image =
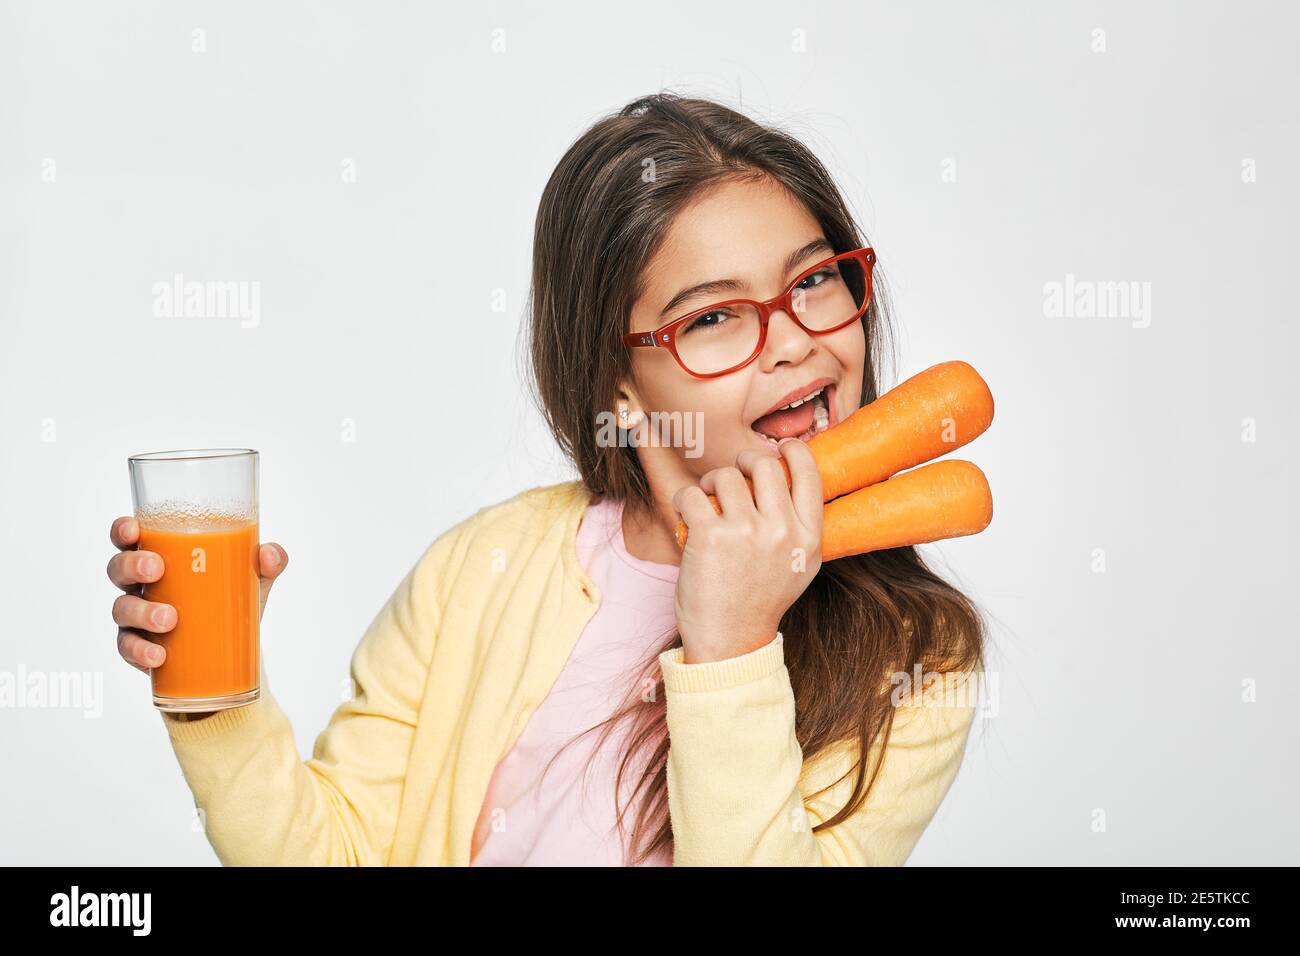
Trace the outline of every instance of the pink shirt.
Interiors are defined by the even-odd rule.
[[[647,752],[640,751],[623,782],[624,835],[617,831],[614,785],[630,720],[624,718],[602,743],[602,729],[587,734],[565,748],[538,783],[544,767],[564,744],[613,714],[626,695],[641,692],[635,676],[658,651],[675,624],[674,598],[678,567],[635,558],[626,549],[622,531],[622,504],[608,499],[588,505],[577,533],[577,552],[583,567],[601,591],[601,602],[579,638],[557,680],[528,721],[510,752],[500,761],[491,780],[479,821],[479,829],[491,826],[470,865],[623,866],[636,808],[627,806]],[[671,850],[657,852],[645,865],[672,865]]]

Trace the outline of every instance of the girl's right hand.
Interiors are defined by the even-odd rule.
[[[110,529],[110,538],[119,551],[108,562],[107,571],[109,579],[125,593],[114,600],[111,617],[118,626],[117,645],[119,653],[129,664],[146,673],[166,660],[166,652],[162,645],[145,637],[145,633],[166,633],[175,627],[178,618],[176,609],[170,604],[148,601],[141,597],[142,584],[158,580],[164,572],[163,561],[158,553],[138,550],[139,528],[135,517],[128,516],[115,519]],[[260,616],[264,611],[271,586],[288,564],[287,552],[277,544],[265,543],[259,547]]]
[[[797,438],[784,438],[775,449],[742,449],[734,466],[716,468],[702,476],[698,485],[685,485],[674,494],[673,507],[688,525],[689,533],[681,559],[675,594],[676,623],[683,645],[683,664],[718,661],[746,654],[772,642],[785,615],[820,570],[823,510],[822,479],[809,447]],[[788,487],[780,462],[784,458],[793,482]],[[716,495],[721,514],[709,503],[708,494]]]

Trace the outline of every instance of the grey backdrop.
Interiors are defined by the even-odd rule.
[[[0,573],[7,612],[0,638],[0,678],[80,672],[103,684],[98,712],[13,697],[0,710],[0,862],[213,864],[144,678],[115,656],[108,524],[130,510],[126,455],[173,447],[252,446],[262,453],[262,539],[281,542],[292,558],[263,619],[266,667],[305,757],[338,702],[354,644],[401,577],[435,536],[480,507],[572,475],[524,394],[516,350],[537,198],[559,155],[592,120],[661,87],[715,97],[802,136],[834,171],[877,249],[902,330],[890,385],[938,361],[962,357],[983,373],[998,400],[993,429],[959,453],[984,468],[995,494],[995,520],[984,534],[924,549],[988,613],[997,693],[977,726],[959,777],[911,863],[1298,863],[1294,617],[1295,317],[1288,295],[1297,254],[1296,12],[1281,3],[749,3],[587,5],[300,3],[7,3],[0,10],[0,456]],[[258,319],[158,317],[153,286],[175,276],[258,284]],[[1136,298],[1078,315],[1105,283],[1132,283]],[[1068,315],[1052,307],[1052,283],[1070,284]]]

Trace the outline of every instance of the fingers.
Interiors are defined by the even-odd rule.
[[[741,471],[735,466],[715,469],[705,474],[700,481],[700,488],[708,494],[713,494],[718,500],[724,515],[736,515],[747,512],[757,512],[752,492]]]
[[[115,519],[110,528],[110,538],[113,544],[120,549],[132,548],[138,542],[139,534],[138,522],[131,516],[126,516]]]
[[[133,593],[127,593],[115,600],[112,611],[113,621],[118,624],[117,645],[119,654],[127,663],[146,674],[164,662],[167,653],[161,645],[145,638],[136,629],[163,632],[171,630],[176,624],[176,610],[169,605],[146,601]],[[140,536],[138,523],[132,515],[115,519],[110,528],[110,541],[121,551],[108,561],[107,572],[112,584],[128,592],[133,592],[138,584],[154,581],[163,574],[162,558],[153,552],[135,550]]]
[[[119,655],[129,664],[146,673],[153,667],[161,665],[167,656],[165,650],[161,645],[148,640],[132,630],[123,628],[118,631],[117,643]]]
[[[279,545],[272,543],[264,543],[259,548],[259,564],[260,608],[263,613],[271,589],[275,581],[288,564],[288,554]]]
[[[791,479],[790,495],[795,513],[805,528],[815,533],[820,541],[824,505],[822,479],[811,451],[805,443],[795,438],[780,442],[778,449],[790,469]]]
[[[791,498],[780,456],[770,450],[746,449],[737,456],[737,468],[752,479],[753,498],[760,514],[797,521],[791,502]]]
[[[673,497],[673,506],[691,531],[699,531],[708,524],[720,518],[709,501],[706,492],[698,485],[687,485],[678,490]],[[691,539],[689,536],[687,542],[688,546]]]
[[[165,633],[173,629],[177,622],[177,610],[169,604],[148,601],[135,595],[125,594],[115,600],[112,609],[112,620],[121,627],[130,628],[158,633]]]
[[[288,554],[278,544],[270,543],[262,543],[259,548],[259,577],[272,580],[272,581],[282,573],[288,562]]]
[[[114,520],[110,528],[110,538],[113,544],[120,549],[118,554],[113,555],[107,565],[107,575],[114,585],[127,592],[135,592],[136,585],[153,581],[162,575],[163,561],[156,553],[135,549],[139,538],[139,525],[133,516],[124,516]]]
[[[108,576],[114,585],[126,591],[132,591],[136,584],[147,583],[157,580],[162,574],[164,567],[162,558],[154,552],[135,550],[121,551],[110,559],[107,566]]]

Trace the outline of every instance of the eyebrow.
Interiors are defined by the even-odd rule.
[[[664,319],[686,301],[705,294],[713,295],[719,293],[744,291],[747,287],[746,282],[733,278],[706,281],[683,289],[671,298],[659,314],[659,319]],[[790,253],[783,264],[783,274],[787,275],[804,260],[815,252],[833,253],[833,248],[826,238],[818,237]]]

